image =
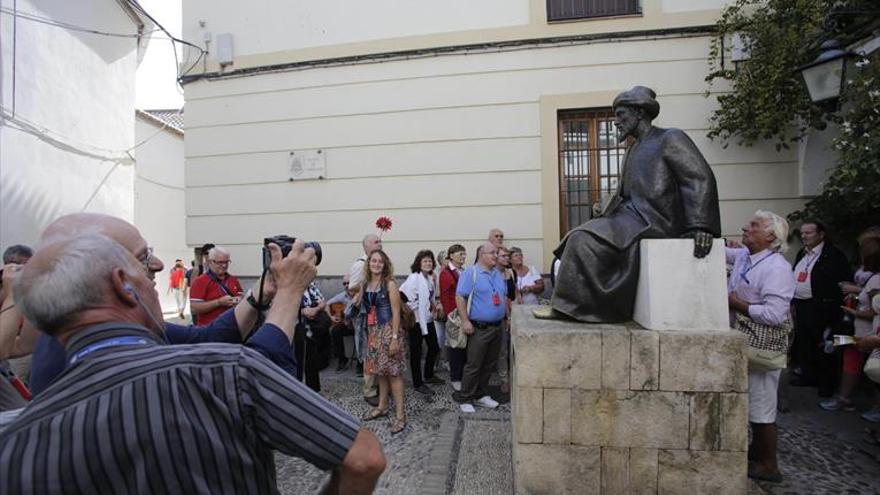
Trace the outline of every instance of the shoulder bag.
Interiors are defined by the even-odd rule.
[[[461,329],[461,317],[457,307],[447,317],[445,329],[446,345],[452,348],[465,348],[467,344],[467,335]],[[473,267],[473,280],[472,289],[469,295],[467,305],[467,313],[470,314],[476,283],[477,267]]]
[[[757,323],[747,315],[737,312],[735,328],[747,335],[748,339],[747,355],[750,369],[768,371],[787,368],[787,356],[789,345],[789,335],[793,326],[789,317],[780,325],[776,326]]]
[[[880,384],[880,348],[878,348],[873,350],[867,359],[864,368],[865,373],[873,382]]]

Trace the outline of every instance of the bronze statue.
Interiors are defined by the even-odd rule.
[[[695,240],[694,257],[703,258],[711,251],[713,237],[720,237],[720,218],[716,180],[706,161],[691,139],[680,129],[664,129],[653,126],[651,122],[660,112],[655,92],[648,87],[637,86],[617,96],[614,101],[615,122],[622,140],[631,135],[636,140],[628,149],[624,158],[624,167],[617,191],[599,215],[568,232],[554,253],[560,261],[550,307],[535,309],[535,316],[543,318],[564,316],[587,322],[621,322],[632,319],[639,270],[639,243],[640,239],[689,237]]]

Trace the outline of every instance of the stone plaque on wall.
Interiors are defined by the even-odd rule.
[[[291,151],[289,155],[288,165],[289,181],[315,179],[324,179],[326,176],[326,166],[325,153],[320,149],[304,150]]]

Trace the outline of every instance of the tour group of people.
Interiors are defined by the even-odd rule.
[[[204,257],[188,271],[179,259],[170,271],[171,289],[188,296],[195,325],[164,322],[153,278],[165,268],[135,227],[116,217],[86,213],[64,216],[45,229],[38,251],[14,245],[4,253],[0,324],[0,491],[12,493],[52,493],[64,482],[76,484],[78,491],[127,491],[133,484],[149,483],[153,492],[185,492],[222,487],[247,492],[275,486],[272,450],[298,456],[332,472],[327,488],[332,493],[370,492],[386,464],[381,444],[357,419],[321,396],[320,372],[335,357],[338,371],[353,365],[363,378],[363,398],[371,405],[360,421],[386,419],[391,435],[407,429],[406,383],[425,397],[435,394],[434,386],[450,386],[463,412],[499,406],[489,389],[490,378],[497,373],[501,393],[509,390],[509,316],[513,304],[538,304],[548,289],[539,270],[525,264],[523,250],[504,244],[504,232],[494,227],[470,261],[464,245],[454,244],[436,254],[427,248],[414,253],[406,279],[399,279],[378,235],[363,237],[363,251],[343,277],[343,291],[326,299],[315,284],[315,252],[298,241],[287,258],[272,244],[270,270],[247,291],[229,270],[231,254],[220,246],[203,246]],[[759,211],[743,225],[741,240],[727,242],[729,308],[732,328],[754,325],[793,330],[788,364],[792,386],[816,386],[821,409],[850,411],[870,351],[880,348],[880,228],[867,229],[858,239],[859,265],[854,269],[820,221],[807,220],[798,227],[802,248],[791,263],[784,257],[789,239],[789,222],[772,212]],[[749,476],[769,482],[783,479],[776,460],[779,369],[749,369]],[[31,353],[31,374],[15,374],[8,360]],[[860,415],[867,421],[880,422],[880,401]],[[71,434],[97,440],[74,445],[58,442]],[[185,468],[159,478],[147,473],[172,465]],[[243,466],[258,466],[255,476],[240,476]],[[219,478],[209,465],[229,466]],[[346,351],[346,336],[351,336],[354,350]],[[100,477],[78,475],[92,472],[106,473]]]
[[[855,411],[852,396],[862,376],[869,355],[880,347],[880,242],[880,227],[868,228],[858,238],[858,266],[852,267],[843,252],[834,245],[823,222],[808,219],[798,226],[802,246],[791,264],[783,255],[788,250],[789,225],[785,219],[771,212],[759,211],[743,226],[742,242],[729,242],[726,251],[729,268],[728,288],[732,327],[753,335],[773,336],[780,330],[784,340],[782,349],[789,351],[777,364],[750,360],[749,379],[749,419],[752,435],[748,453],[750,478],[779,483],[784,479],[777,463],[777,437],[776,416],[778,408],[779,381],[784,368],[789,367],[790,385],[816,387],[821,409]],[[873,382],[874,405],[860,415],[863,419],[875,423],[880,422],[880,397]],[[875,430],[869,429],[874,441],[879,440]],[[880,350],[871,358],[880,360]],[[750,339],[749,345],[761,345]]]

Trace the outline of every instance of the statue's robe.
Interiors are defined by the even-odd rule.
[[[566,235],[554,253],[560,260],[552,302],[553,309],[577,320],[588,322],[623,322],[632,318],[639,271],[639,240],[655,238],[676,238],[692,230],[702,230],[720,237],[720,217],[716,181],[709,166],[691,139],[682,130],[653,128],[629,148],[624,159],[624,170],[617,192],[600,215],[573,229]]]

